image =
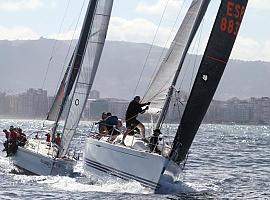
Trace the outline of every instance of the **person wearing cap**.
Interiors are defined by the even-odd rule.
[[[140,101],[140,96],[135,96],[133,100],[130,102],[125,116],[126,124],[127,131],[123,134],[123,138],[121,144],[125,145],[124,144],[124,142],[126,135],[132,133],[133,131],[136,127],[140,129],[143,141],[146,141],[145,136],[145,127],[140,121],[136,119],[138,115],[138,114],[142,114],[147,110],[149,109],[148,105],[150,105],[150,102],[141,104]],[[145,107],[144,109],[142,108]]]

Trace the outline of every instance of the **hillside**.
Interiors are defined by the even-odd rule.
[[[0,91],[5,91],[9,93],[19,93],[24,91],[29,88],[41,88],[52,52],[52,48],[55,44],[55,40],[50,40],[42,38],[38,40],[28,41],[0,41],[0,50],[1,58],[0,62],[1,72],[1,84]],[[125,42],[108,41],[105,46],[96,78],[94,84],[94,88],[100,91],[102,97],[112,97],[128,99],[132,97],[150,46],[146,44],[131,43]],[[270,91],[268,87],[270,84],[269,74],[270,76],[270,63],[266,62],[256,61],[251,62],[235,60],[230,60],[220,84],[215,99],[227,99],[235,96],[241,99],[251,97],[270,96]],[[54,53],[45,84],[44,89],[47,89],[50,95],[54,94],[55,88],[58,82],[66,56],[69,43],[68,41],[58,41]],[[142,94],[146,86],[162,50],[160,47],[154,47],[148,63],[147,63],[144,74],[142,78],[142,84],[139,85],[139,90],[136,94]],[[194,60],[195,56],[191,55],[189,59]]]

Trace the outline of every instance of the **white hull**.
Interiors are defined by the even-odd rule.
[[[76,162],[74,160],[68,159],[58,158],[56,159],[49,155],[41,151],[36,151],[28,146],[24,147],[18,147],[18,149],[14,156],[12,158],[13,164],[23,171],[28,174],[42,175],[46,176],[51,175],[71,175],[73,172],[73,168]],[[43,145],[43,144],[38,147],[40,148],[45,145]]]
[[[168,160],[164,157],[160,155],[154,153],[150,153],[145,151],[133,149],[121,145],[113,144],[103,141],[91,138],[86,139],[86,147],[85,151],[84,160],[85,170],[98,174],[102,174],[107,173],[121,178],[127,180],[136,180],[144,186],[148,187],[154,190],[158,189],[160,186],[159,182],[164,170],[168,163]]]

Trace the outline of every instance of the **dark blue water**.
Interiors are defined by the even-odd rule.
[[[116,178],[108,177],[99,178],[90,173],[85,173],[83,169],[83,164],[81,160],[76,167],[76,173],[75,177],[59,177],[37,176],[30,176],[14,174],[13,166],[5,156],[5,152],[0,152],[0,199],[105,199],[270,199],[270,126],[264,126],[215,125],[202,125],[196,137],[191,149],[184,173],[180,178],[181,182],[164,181],[164,185],[160,192],[164,194],[153,194],[149,189],[142,187],[138,182],[126,182]],[[10,120],[0,120],[0,129],[8,128],[11,125],[19,126],[26,130],[35,129],[42,126],[42,121]],[[91,123],[82,123],[79,128],[80,132],[75,138],[73,144],[80,148],[83,148],[86,135],[91,128]],[[0,134],[1,144],[4,139],[4,134]]]

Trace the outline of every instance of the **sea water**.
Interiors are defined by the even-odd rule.
[[[0,199],[107,199],[270,199],[270,126],[221,125],[207,124],[202,124],[199,130],[192,145],[184,171],[178,182],[174,182],[170,179],[161,180],[163,185],[156,195],[150,190],[142,186],[137,181],[125,181],[111,176],[98,177],[93,174],[84,171],[82,158],[78,163],[75,170],[76,172],[73,177],[47,176],[28,176],[15,173],[16,171],[11,163],[9,158],[5,157],[5,152],[0,152]],[[42,127],[43,121],[33,120],[0,120],[0,129],[8,128],[12,125],[21,127],[26,133]],[[85,140],[92,126],[92,122],[84,122],[79,125],[78,133],[71,144],[79,149],[83,150]],[[2,143],[5,139],[3,132],[0,136],[1,149]],[[171,129],[176,130],[177,126],[171,124]]]

